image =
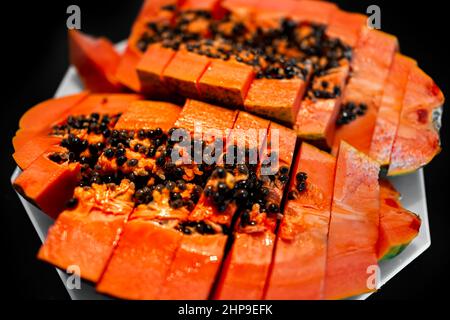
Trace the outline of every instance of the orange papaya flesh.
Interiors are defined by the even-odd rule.
[[[293,11],[288,13],[292,18],[301,22],[313,23],[314,24],[328,25],[332,16],[334,12],[339,10],[335,4],[323,1],[304,0],[300,1],[296,1],[296,6],[294,6]]]
[[[136,68],[141,58],[141,55],[132,50],[129,46],[121,57],[116,73],[116,77],[120,82],[123,85],[135,92],[140,92],[141,88],[140,81]]]
[[[78,201],[76,206],[61,213],[55,223],[50,229],[46,239],[38,254],[39,259],[46,261],[64,270],[74,265],[79,268],[80,276],[88,281],[97,282],[107,264],[119,237],[121,230],[133,208],[131,198],[134,192],[134,186],[127,181],[123,180],[120,186],[109,187],[105,184],[101,185],[93,185],[88,189],[79,186],[75,191],[74,196]]]
[[[379,226],[379,185],[378,181],[379,169],[379,164],[375,161],[352,147],[347,142],[341,142],[337,159],[331,215],[328,237],[327,260],[327,266],[325,282],[325,299],[340,299],[376,290],[376,286],[372,284],[369,278],[374,272],[370,270],[377,267],[377,245]]]
[[[292,197],[288,198],[284,212],[275,248],[271,274],[267,283],[266,299],[322,299],[326,268],[327,240],[336,161],[334,157],[306,143],[303,143],[293,166],[291,183],[289,187]],[[306,180],[297,180],[296,176],[302,172],[307,174]],[[298,185],[303,182],[305,186],[300,193]],[[316,168],[321,167],[320,173]]]
[[[442,92],[432,79],[422,71],[419,67],[415,66],[410,72],[403,102],[403,106],[400,116],[400,120],[393,146],[388,173],[388,175],[397,175],[411,172],[430,162],[437,153],[441,152],[439,135],[440,121],[444,99]]]
[[[182,11],[190,10],[199,11],[204,11],[211,12],[212,17],[215,19],[219,19],[223,17],[225,13],[225,11],[220,4],[223,0],[186,0],[180,5],[179,6],[179,10]]]
[[[279,23],[280,19],[285,18],[290,16],[290,14],[298,4],[296,1],[282,1],[276,2],[268,0],[257,1],[255,8],[254,23],[263,28],[276,27]]]
[[[400,199],[400,195],[388,180],[381,180],[380,185],[380,233],[378,243],[378,247],[377,256],[380,261],[390,259],[396,256],[403,251],[404,248],[418,235],[421,224],[421,220],[419,216],[401,206]]]
[[[47,132],[51,126],[59,121],[67,115],[71,109],[88,97],[88,92],[83,92],[78,94],[47,100],[38,104],[27,111],[21,118],[19,122],[19,128],[23,130],[38,132]]]
[[[384,88],[383,95],[378,112],[375,126],[371,142],[369,155],[380,163],[381,166],[389,166],[391,152],[398,126],[405,92],[409,74],[416,62],[409,58],[397,53],[395,56]]]
[[[293,124],[295,121],[307,84],[307,82],[300,79],[285,80],[271,79],[256,79],[251,85],[244,103],[245,110],[267,117],[276,119],[286,123]]]
[[[120,55],[116,52],[112,43],[107,38],[95,38],[74,29],[68,31],[69,41],[69,53],[71,62],[77,69],[86,89],[92,92],[119,92],[122,88],[115,76],[116,70],[120,60]]]
[[[131,102],[139,100],[143,98],[140,94],[121,94],[115,93],[117,94],[94,94],[90,95],[85,99],[70,110],[65,116],[65,118],[70,115],[74,116],[85,115],[89,115],[93,113],[106,114],[111,115],[115,115],[120,114],[126,111],[130,107]]]
[[[339,112],[341,101],[341,94],[345,89],[346,82],[349,74],[349,66],[347,62],[342,62],[340,66],[329,71],[326,75],[315,77],[312,84],[312,92],[307,92],[314,95],[314,90],[319,90],[319,92],[330,92],[332,96],[317,97],[308,95],[301,103],[294,126],[298,136],[303,139],[322,147],[331,147],[333,142],[336,119]],[[323,88],[323,82],[327,83],[327,88]],[[334,91],[336,87],[339,91],[336,95]]]
[[[198,99],[200,96],[198,82],[201,77],[210,63],[210,61],[206,56],[202,56],[188,51],[180,50],[174,56],[165,69],[162,76],[170,91],[178,93],[189,98]]]
[[[13,157],[18,166],[23,170],[30,166],[32,162],[40,156],[51,147],[59,145],[62,139],[61,137],[53,136],[36,136],[29,140],[20,147],[13,155]]]
[[[326,34],[331,38],[338,38],[351,47],[356,47],[361,32],[363,28],[366,24],[367,18],[366,16],[361,14],[351,13],[340,10],[336,10],[332,12],[326,31]]]
[[[214,60],[208,67],[200,79],[198,85],[202,99],[214,102],[218,102],[224,105],[235,107],[243,106],[250,84],[254,77],[253,68],[244,64],[228,61]]]
[[[141,91],[145,93],[160,96],[168,95],[171,91],[167,87],[163,77],[163,73],[175,55],[175,51],[163,47],[159,44],[154,44],[149,46],[137,66],[137,70],[139,77]]]
[[[166,132],[173,127],[181,111],[181,107],[170,103],[154,101],[146,101],[137,101],[131,102],[129,107],[127,109],[121,116],[115,126],[115,129],[136,130],[141,130],[139,129],[147,130],[159,128]]]
[[[348,123],[344,123],[336,128],[332,151],[336,154],[341,141],[345,141],[365,153],[369,153],[370,145],[383,92],[384,85],[389,73],[390,68],[394,55],[398,48],[397,38],[376,30],[367,30],[361,36],[354,52],[354,56],[352,62],[352,75],[344,91],[341,110],[349,103],[365,105],[366,109],[365,113],[361,115],[355,115],[355,119]],[[343,118],[340,113],[337,122]]]
[[[203,132],[210,130],[217,130],[217,134],[220,134],[220,138],[225,139],[228,134],[229,129],[233,128],[238,112],[196,100],[188,99],[181,111],[180,115],[175,123],[176,127],[187,129],[193,135],[195,131],[195,126],[199,126]]]
[[[222,300],[245,299],[262,299],[266,279],[269,269],[272,256],[272,252],[275,235],[269,231],[264,232],[248,233],[237,233],[234,240],[232,248],[227,257],[216,289],[213,298]]]
[[[221,5],[224,8],[230,12],[235,16],[242,19],[249,20],[253,18],[256,12],[257,5],[261,1],[257,0],[222,0]]]
[[[79,179],[80,171],[80,164],[76,163],[65,163],[59,164],[49,159],[50,154],[55,150],[48,150],[35,159],[19,176],[13,183],[14,188],[23,196],[38,207],[52,218],[57,217],[59,213],[63,211],[66,203],[71,197],[74,189]]]
[[[223,234],[205,235],[193,234],[195,235],[183,235],[180,245],[176,253],[166,278],[161,287],[161,290],[158,295],[158,299],[207,299],[209,295],[220,266],[225,248],[227,236]],[[187,290],[179,290],[184,287]]]

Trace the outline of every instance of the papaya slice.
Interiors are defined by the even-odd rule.
[[[305,92],[307,82],[300,79],[285,80],[265,79],[256,79],[251,85],[244,103],[245,110],[259,114],[267,117],[276,119],[286,123],[293,124],[297,116],[301,101]]]
[[[423,72],[419,67],[415,66],[410,72],[402,107],[399,124],[392,151],[388,175],[395,175],[404,174],[413,171],[430,162],[436,154],[440,152],[440,140],[439,136],[440,120],[444,98],[442,92],[430,77]]]
[[[160,44],[154,44],[149,46],[137,66],[137,70],[139,78],[141,90],[143,93],[159,96],[164,96],[170,94],[170,92],[165,84],[163,77],[163,73],[175,55],[175,51],[171,49],[162,47]]]
[[[229,11],[235,16],[239,19],[248,20],[253,18],[256,11],[257,6],[260,1],[258,0],[222,0],[221,5],[224,8]]]
[[[335,155],[341,141],[346,141],[359,150],[367,154],[369,154],[370,144],[376,122],[377,113],[380,106],[384,85],[389,73],[390,68],[394,55],[398,48],[397,39],[393,36],[384,33],[377,30],[367,30],[362,35],[355,50],[352,62],[352,76],[349,81],[344,92],[343,100],[341,110],[349,104],[353,107],[357,104],[365,106],[365,111],[362,115],[354,114],[344,116],[344,112],[338,116],[338,121],[342,121],[351,116],[350,122],[344,122],[336,128],[332,151]]]
[[[41,155],[30,164],[26,168],[13,183],[14,188],[23,196],[38,207],[52,218],[57,217],[59,213],[64,210],[66,202],[71,198],[74,189],[79,179],[80,167],[79,163],[66,163],[59,164],[49,159],[50,155],[57,150],[52,148]]]
[[[70,110],[65,116],[66,117],[70,115],[74,116],[79,115],[89,115],[92,113],[106,114],[113,115],[119,114],[125,112],[130,106],[131,102],[142,99],[142,96],[137,94],[117,94],[94,94],[90,95]]]
[[[163,73],[163,78],[168,87],[172,92],[176,92],[184,96],[189,97],[194,99],[198,99],[200,95],[199,92],[198,81],[203,74],[210,63],[210,61],[206,56],[202,56],[191,52],[180,50],[175,55],[166,68]]]
[[[120,55],[116,52],[112,43],[107,38],[95,38],[74,29],[68,31],[69,43],[69,54],[71,63],[76,67],[79,74],[86,89],[92,92],[119,92],[122,88],[115,76],[116,70],[120,60]]]
[[[323,291],[326,271],[327,241],[336,162],[334,157],[306,143],[302,143],[294,165],[289,197],[287,201],[276,244],[272,265],[272,271],[267,284],[266,299],[323,299],[324,295]],[[316,169],[320,167],[320,172]]]
[[[177,251],[167,276],[158,295],[158,299],[171,299],[175,300],[182,299],[207,299],[221,263],[227,238],[225,234],[203,235],[194,234],[196,235],[184,235]],[[188,289],[180,292],[180,287]]]
[[[74,208],[68,209],[61,213],[55,223],[50,229],[46,239],[38,254],[38,258],[48,262],[64,270],[70,266],[75,265],[79,268],[80,276],[87,280],[94,282],[98,282],[116,244],[122,228],[133,208],[131,198],[134,192],[134,186],[127,180],[123,180],[119,186],[110,187],[106,184],[100,185],[95,184],[89,188],[78,187],[74,193],[77,204]]]
[[[190,133],[194,133],[196,125],[201,127],[203,131],[211,129],[218,130],[227,135],[226,130],[233,128],[238,112],[196,100],[187,99],[175,124],[176,127],[187,129]]]
[[[219,19],[224,16],[225,11],[220,4],[222,0],[183,0],[179,6],[179,11],[205,11],[210,12],[214,19]]]
[[[141,55],[132,50],[130,47],[127,47],[119,62],[116,72],[116,77],[120,82],[123,85],[135,92],[140,92],[141,88],[140,81],[136,68],[140,61]]]
[[[114,129],[137,130],[141,129],[146,130],[154,129],[160,127],[163,131],[167,131],[172,128],[178,117],[181,111],[180,107],[171,103],[152,101],[133,101],[120,118],[116,124]]]
[[[332,38],[338,38],[351,47],[356,47],[361,32],[363,28],[366,24],[367,18],[365,15],[355,13],[351,13],[341,10],[336,10],[331,13],[331,18],[329,18],[329,23],[326,30],[327,35]]]
[[[371,142],[369,155],[380,163],[381,166],[388,166],[391,152],[398,126],[405,92],[409,74],[416,62],[409,58],[397,53],[395,56],[384,88],[383,95],[377,117],[376,123]]]
[[[419,216],[401,206],[400,199],[400,194],[392,185],[388,180],[380,180],[380,233],[378,243],[378,251],[377,256],[380,261],[390,259],[401,253],[418,234],[421,224],[421,220]]]
[[[335,4],[323,1],[303,0],[296,2],[296,5],[290,13],[292,18],[301,22],[305,22],[315,24],[328,25],[332,16],[334,12],[339,10]]]
[[[40,156],[47,150],[51,147],[59,145],[62,139],[61,137],[51,136],[37,136],[28,141],[12,155],[18,166],[23,170],[30,166],[32,162]]]
[[[78,94],[47,100],[38,104],[27,111],[21,118],[19,122],[19,128],[24,131],[33,132],[33,134],[45,133],[55,124],[67,115],[68,112],[82,101],[89,95],[86,91]],[[15,143],[15,149],[19,145],[22,143]],[[24,132],[19,133],[24,135]]]
[[[248,91],[249,87],[254,76],[253,68],[244,64],[230,61],[213,60],[201,77],[198,85],[202,99],[209,101],[221,103],[221,104],[234,107],[239,107],[244,105],[244,101]]]
[[[377,268],[377,245],[379,225],[379,185],[378,181],[379,167],[378,163],[349,145],[348,143],[342,141],[337,158],[335,180],[328,239],[326,280],[325,281],[325,299],[341,299],[376,290],[376,286],[372,284],[369,278]]]
[[[348,63],[343,63],[338,67],[333,69],[323,76],[316,76],[311,85],[313,98],[307,97],[301,102],[300,109],[297,116],[294,127],[299,137],[321,147],[331,147],[333,142],[336,119],[339,112],[341,101],[341,94],[344,90],[349,73],[349,67]]]

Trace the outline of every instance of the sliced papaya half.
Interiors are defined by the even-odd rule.
[[[365,15],[355,13],[351,13],[341,10],[336,10],[331,13],[331,18],[329,18],[329,23],[326,30],[326,34],[332,38],[338,38],[351,47],[355,47],[356,46],[362,30],[366,24],[367,18]]]
[[[403,207],[400,201],[400,194],[388,180],[380,180],[380,233],[378,243],[378,258],[380,261],[385,260],[392,259],[403,251],[418,234],[421,224],[421,220],[419,216]]]
[[[115,76],[116,70],[120,60],[120,55],[116,52],[112,43],[107,38],[95,38],[74,29],[68,31],[69,43],[69,54],[71,63],[76,67],[79,74],[86,89],[92,92],[118,92],[122,90],[121,85]]]
[[[333,197],[328,237],[327,258],[324,299],[341,299],[377,290],[376,285],[370,278],[377,270],[377,245],[379,230],[379,202],[380,196],[378,179],[379,173],[379,163],[352,147],[346,142],[342,141],[337,158]]]
[[[396,175],[405,174],[414,171],[430,162],[441,150],[440,145],[439,130],[441,125],[440,122],[444,100],[442,92],[432,79],[422,71],[419,67],[415,66],[410,72],[407,85],[398,128],[393,147],[389,166],[388,175]]]
[[[46,239],[38,254],[38,258],[48,262],[64,270],[75,265],[81,277],[92,282],[97,282],[106,266],[116,244],[122,228],[133,208],[132,196],[134,192],[134,186],[127,180],[123,180],[119,186],[111,187],[105,184],[99,185],[95,184],[88,188],[79,186],[74,192],[75,206],[63,211],[49,231]]]
[[[289,195],[280,227],[272,264],[272,271],[267,283],[266,299],[321,299],[325,296],[323,291],[326,271],[327,239],[333,189],[336,161],[334,157],[306,143],[302,143],[301,147],[293,168]],[[320,167],[320,172],[316,169]]]
[[[395,56],[384,88],[383,95],[377,117],[376,123],[371,142],[369,155],[376,160],[384,167],[389,165],[391,152],[399,123],[404,97],[410,71],[417,63],[413,60],[398,53]]]

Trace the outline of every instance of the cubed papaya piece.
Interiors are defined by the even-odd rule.
[[[197,99],[199,98],[199,94],[198,81],[203,74],[210,63],[210,60],[205,56],[199,55],[188,51],[180,50],[175,55],[163,72],[163,78],[165,83],[171,92],[176,92],[186,97]]]
[[[94,282],[98,281],[106,266],[117,243],[119,235],[133,208],[132,198],[134,191],[134,187],[128,180],[124,180],[119,186],[97,185],[88,188],[79,187],[75,190],[74,199],[78,199],[74,208],[69,208],[62,213],[50,229],[46,239],[38,254],[39,259],[46,261],[64,270],[71,266],[76,266],[82,278]]]
[[[244,106],[247,111],[282,121],[286,123],[293,124],[295,121],[306,87],[306,82],[300,79],[283,80],[273,79],[256,79],[251,85],[246,98]]]
[[[162,47],[160,44],[154,44],[149,46],[136,68],[138,73],[140,83],[141,91],[145,93],[161,97],[169,95],[171,91],[167,87],[164,82],[163,75],[164,71],[167,67],[175,55],[175,51],[171,49]]]
[[[333,13],[339,9],[335,4],[323,1],[303,0],[301,1],[297,1],[293,11],[289,12],[290,17],[301,22],[313,23],[314,24],[328,25],[328,24]]]
[[[50,147],[54,146],[58,146],[62,139],[61,137],[52,136],[46,135],[37,136],[29,140],[19,149],[13,154],[13,157],[19,167],[23,170],[27,168],[32,162],[47,151]]]
[[[167,132],[171,128],[173,127],[181,111],[181,107],[170,103],[155,101],[136,101],[131,103],[126,112],[124,112],[115,126],[115,129],[137,130],[142,129],[146,130],[158,128],[158,127]]]
[[[182,239],[182,233],[174,229],[163,226],[155,221],[143,219],[135,219],[131,216],[129,222],[125,225],[116,249],[113,254],[106,268],[100,281],[97,286],[97,291],[121,298],[130,299],[158,299],[160,290],[172,263],[176,251],[179,246]]]
[[[335,10],[332,14],[326,31],[327,35],[332,38],[338,38],[346,44],[352,47],[355,47],[359,38],[361,32],[363,28],[366,24],[367,16],[360,14],[354,13],[350,13],[345,11],[339,10]]]
[[[254,73],[253,68],[247,65],[231,61],[213,60],[200,79],[199,84],[200,94],[203,99],[210,101],[217,102],[224,105],[236,107],[243,106],[250,84],[254,77]]]
[[[139,54],[132,49],[128,46],[121,58],[117,67],[116,73],[115,75],[118,81],[123,85],[135,92],[140,92],[140,82],[136,68],[141,58],[141,54]]]
[[[227,140],[227,145],[235,144],[240,147],[244,147],[250,150],[254,149],[258,152],[258,156],[262,153],[266,143],[267,132],[269,129],[270,121],[256,116],[246,112],[240,111],[237,117],[232,130]]]
[[[49,151],[44,153],[32,162],[19,176],[13,183],[14,188],[23,196],[38,207],[48,215],[53,218],[57,217],[64,209],[66,203],[71,197],[79,179],[80,167],[79,163],[66,163],[59,164],[49,159],[53,151]]]
[[[195,125],[200,125],[203,131],[210,129],[219,130],[225,135],[227,129],[232,129],[238,112],[228,109],[227,109],[203,102],[194,100],[188,99],[185,104],[175,124],[176,127],[187,129],[190,133],[194,133]]]
[[[349,65],[346,63],[322,76],[315,77],[311,87],[311,93],[313,97],[309,97],[303,100],[300,107],[294,127],[299,137],[321,147],[326,147],[331,148],[333,142],[335,125],[341,102],[341,95],[344,90],[349,72]]]

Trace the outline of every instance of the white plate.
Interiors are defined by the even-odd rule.
[[[399,255],[393,259],[386,261],[380,263],[381,274],[380,287],[392,278],[422,253],[430,246],[431,242],[428,218],[423,170],[422,169],[414,173],[390,179],[399,192],[403,195],[402,200],[402,204],[409,210],[416,213],[420,216],[422,223],[419,234],[407,248]],[[19,195],[19,197],[29,217],[41,240],[44,241],[48,229],[54,221],[41,211]],[[71,66],[66,73],[55,94],[55,98],[76,93],[82,90],[82,86],[76,72],[75,68]],[[76,300],[89,299],[108,299],[108,298],[95,292],[94,286],[89,283],[82,282],[81,289],[72,289],[66,288],[71,298]],[[57,269],[64,286],[67,282],[68,275],[61,270]],[[17,167],[11,178],[12,182],[18,175],[21,170]],[[365,299],[371,294],[365,294],[352,298],[360,300]],[[122,42],[117,45],[117,50],[123,50],[126,42]]]

